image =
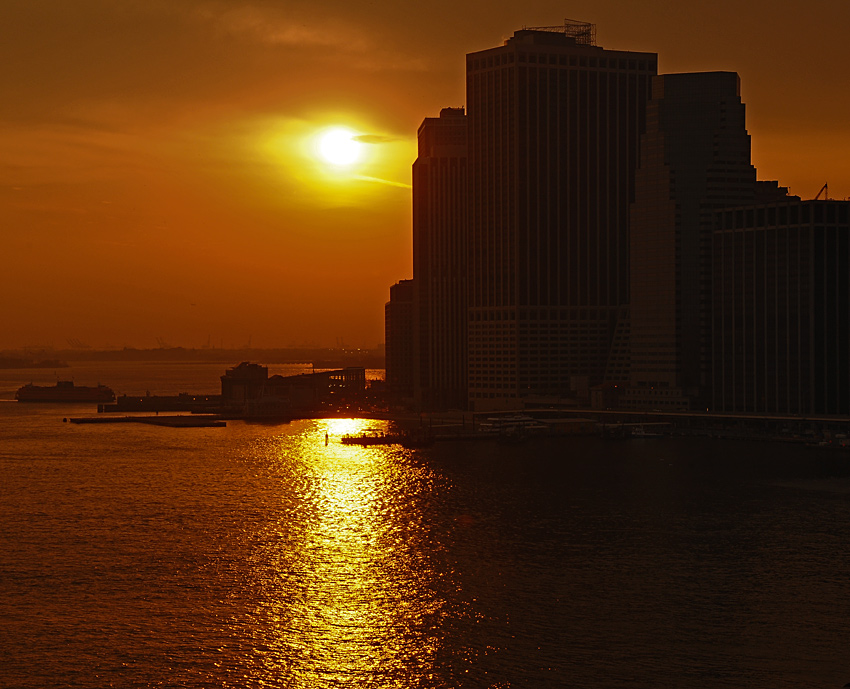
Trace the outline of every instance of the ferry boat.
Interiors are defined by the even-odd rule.
[[[111,402],[115,399],[114,391],[105,385],[90,386],[76,386],[73,381],[59,381],[55,386],[39,386],[28,384],[18,389],[15,397],[20,402],[90,402],[94,403]]]

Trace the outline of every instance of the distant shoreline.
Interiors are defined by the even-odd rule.
[[[0,370],[36,369],[65,368],[69,367],[67,361],[55,359],[38,360],[26,358],[12,357],[0,357]]]
[[[147,349],[126,348],[111,350],[97,350],[93,349],[79,350],[8,350],[0,352],[0,368],[11,368],[2,365],[2,360],[61,362],[54,367],[67,366],[68,361],[162,361],[216,363],[231,363],[235,361],[261,361],[272,364],[311,364],[316,368],[342,368],[352,366],[368,368],[384,368],[384,353],[382,349],[356,349],[300,348],[271,348],[267,349],[251,348],[219,349],[215,348],[189,349],[181,347]]]

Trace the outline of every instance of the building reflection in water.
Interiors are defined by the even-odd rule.
[[[289,687],[346,686],[408,687],[420,683],[435,671],[441,646],[439,634],[453,580],[426,512],[433,507],[435,477],[430,469],[398,446],[363,447],[343,445],[338,439],[345,434],[387,429],[384,422],[347,419],[305,422],[299,431],[277,437],[280,511],[270,505],[270,512],[280,515],[276,523],[266,523],[257,538],[261,546],[255,553],[259,609],[252,615],[263,653],[258,653],[255,679],[286,680]]]

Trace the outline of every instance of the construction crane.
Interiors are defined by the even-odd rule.
[[[66,340],[67,344],[73,349],[91,349],[91,346],[75,338],[71,338]]]
[[[829,200],[828,193],[828,183],[825,183],[814,198],[813,200],[818,200],[823,192],[824,195],[824,200]]]

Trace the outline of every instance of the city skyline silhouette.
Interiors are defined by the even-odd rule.
[[[850,89],[846,89],[847,0],[670,3],[666,0],[576,0],[570,3],[253,0],[5,0],[0,3],[0,631],[0,685],[28,689],[57,686],[482,689],[843,686],[847,681],[850,513]]]
[[[388,283],[412,273],[410,184],[417,126],[444,106],[464,106],[463,55],[498,44],[519,27],[560,23],[564,8],[544,3],[531,12],[511,5],[493,5],[484,16],[448,5],[402,12],[383,6],[295,7],[289,15],[265,1],[232,8],[200,0],[176,8],[156,3],[134,6],[84,2],[75,4],[8,2],[2,6],[3,152],[0,185],[3,240],[7,262],[0,278],[4,327],[0,348],[49,345],[60,349],[73,340],[96,347],[205,346],[332,346],[340,340],[353,347],[373,347],[383,340],[383,304]],[[742,75],[755,165],[767,179],[777,179],[803,198],[812,198],[826,181],[833,198],[844,198],[850,188],[842,155],[847,140],[838,29],[849,10],[843,4],[825,3],[808,18],[792,18],[775,9],[765,25],[766,4],[715,3],[711,9],[683,7],[671,15],[658,3],[639,7],[613,3],[577,3],[568,13],[598,25],[600,45],[621,50],[658,52],[660,72],[729,70]],[[362,151],[355,163],[340,164],[319,155],[321,137],[331,128],[347,129]]]
[[[503,45],[466,55],[467,109],[443,108],[439,118],[426,118],[419,130],[419,157],[414,165],[413,278],[393,286],[386,309],[387,379],[391,388],[425,410],[458,408],[478,411],[563,406],[643,410],[842,414],[850,412],[850,379],[844,360],[850,345],[849,201],[830,201],[827,184],[807,203],[776,181],[756,177],[740,76],[732,71],[659,74],[656,53],[610,50],[597,44],[595,24],[566,19],[563,25],[518,29]]]

